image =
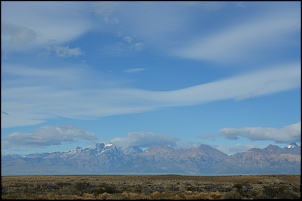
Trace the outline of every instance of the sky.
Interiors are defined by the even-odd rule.
[[[214,2],[192,1],[140,1],[81,1],[67,2],[61,1],[17,2],[1,1],[1,153],[6,154],[26,154],[47,152],[66,151],[81,147],[92,147],[101,142],[112,143],[119,147],[128,146],[136,146],[147,148],[152,145],[167,146],[186,149],[206,144],[228,154],[246,151],[252,148],[263,148],[271,144],[284,147],[293,142],[301,145],[301,1]]]

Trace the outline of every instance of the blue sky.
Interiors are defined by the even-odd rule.
[[[118,146],[138,146],[145,148],[151,145],[168,145],[177,148],[186,148],[195,147],[201,144],[207,144],[228,154],[247,150],[254,147],[263,148],[272,143],[282,147],[292,142],[301,143],[301,2],[118,2],[9,2],[1,1],[1,152],[23,154],[72,150],[78,146],[83,147],[93,146],[99,142],[111,142]]]

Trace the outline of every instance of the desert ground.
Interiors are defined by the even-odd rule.
[[[180,200],[189,199],[193,200],[198,199],[300,199],[301,195],[300,189],[301,187],[301,175],[248,175],[226,176],[193,176],[171,175],[154,175],[134,176],[112,175],[91,175],[87,176],[1,176],[2,199],[47,199],[52,200],[61,199],[71,200],[75,199],[92,200],[102,200],[106,199],[119,200],[133,200],[138,199],[155,200],[159,199]]]

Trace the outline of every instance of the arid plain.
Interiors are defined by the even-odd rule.
[[[120,175],[92,175],[90,176],[2,176],[2,199],[47,199],[51,200],[62,199],[66,199],[70,200],[77,199],[90,200],[101,199],[124,200],[145,199],[149,200],[164,199],[180,200],[185,199],[281,199],[301,199],[301,175],[248,175],[226,176],[193,176],[171,175],[136,175],[128,176]]]

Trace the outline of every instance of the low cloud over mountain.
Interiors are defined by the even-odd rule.
[[[113,143],[118,146],[131,146],[144,147],[148,147],[152,145],[156,145],[160,146],[165,145],[175,146],[178,139],[174,137],[167,135],[160,135],[150,132],[131,132],[125,137],[120,137],[114,138],[110,141]]]
[[[271,140],[277,142],[289,143],[295,141],[299,141],[301,137],[301,122],[297,122],[297,123],[289,125],[283,128],[278,129],[274,128],[266,127],[256,127],[234,128],[224,128],[219,131],[220,135],[228,139],[237,139],[240,137],[244,137],[253,140]]]
[[[62,126],[45,126],[35,130],[31,133],[29,133],[15,132],[10,134],[5,138],[6,142],[7,142],[14,145],[25,146],[42,146],[59,145],[63,142],[70,141],[74,141],[78,138],[84,139],[87,140],[93,140],[97,139],[95,133],[89,132],[78,128],[71,125],[64,125]]]

